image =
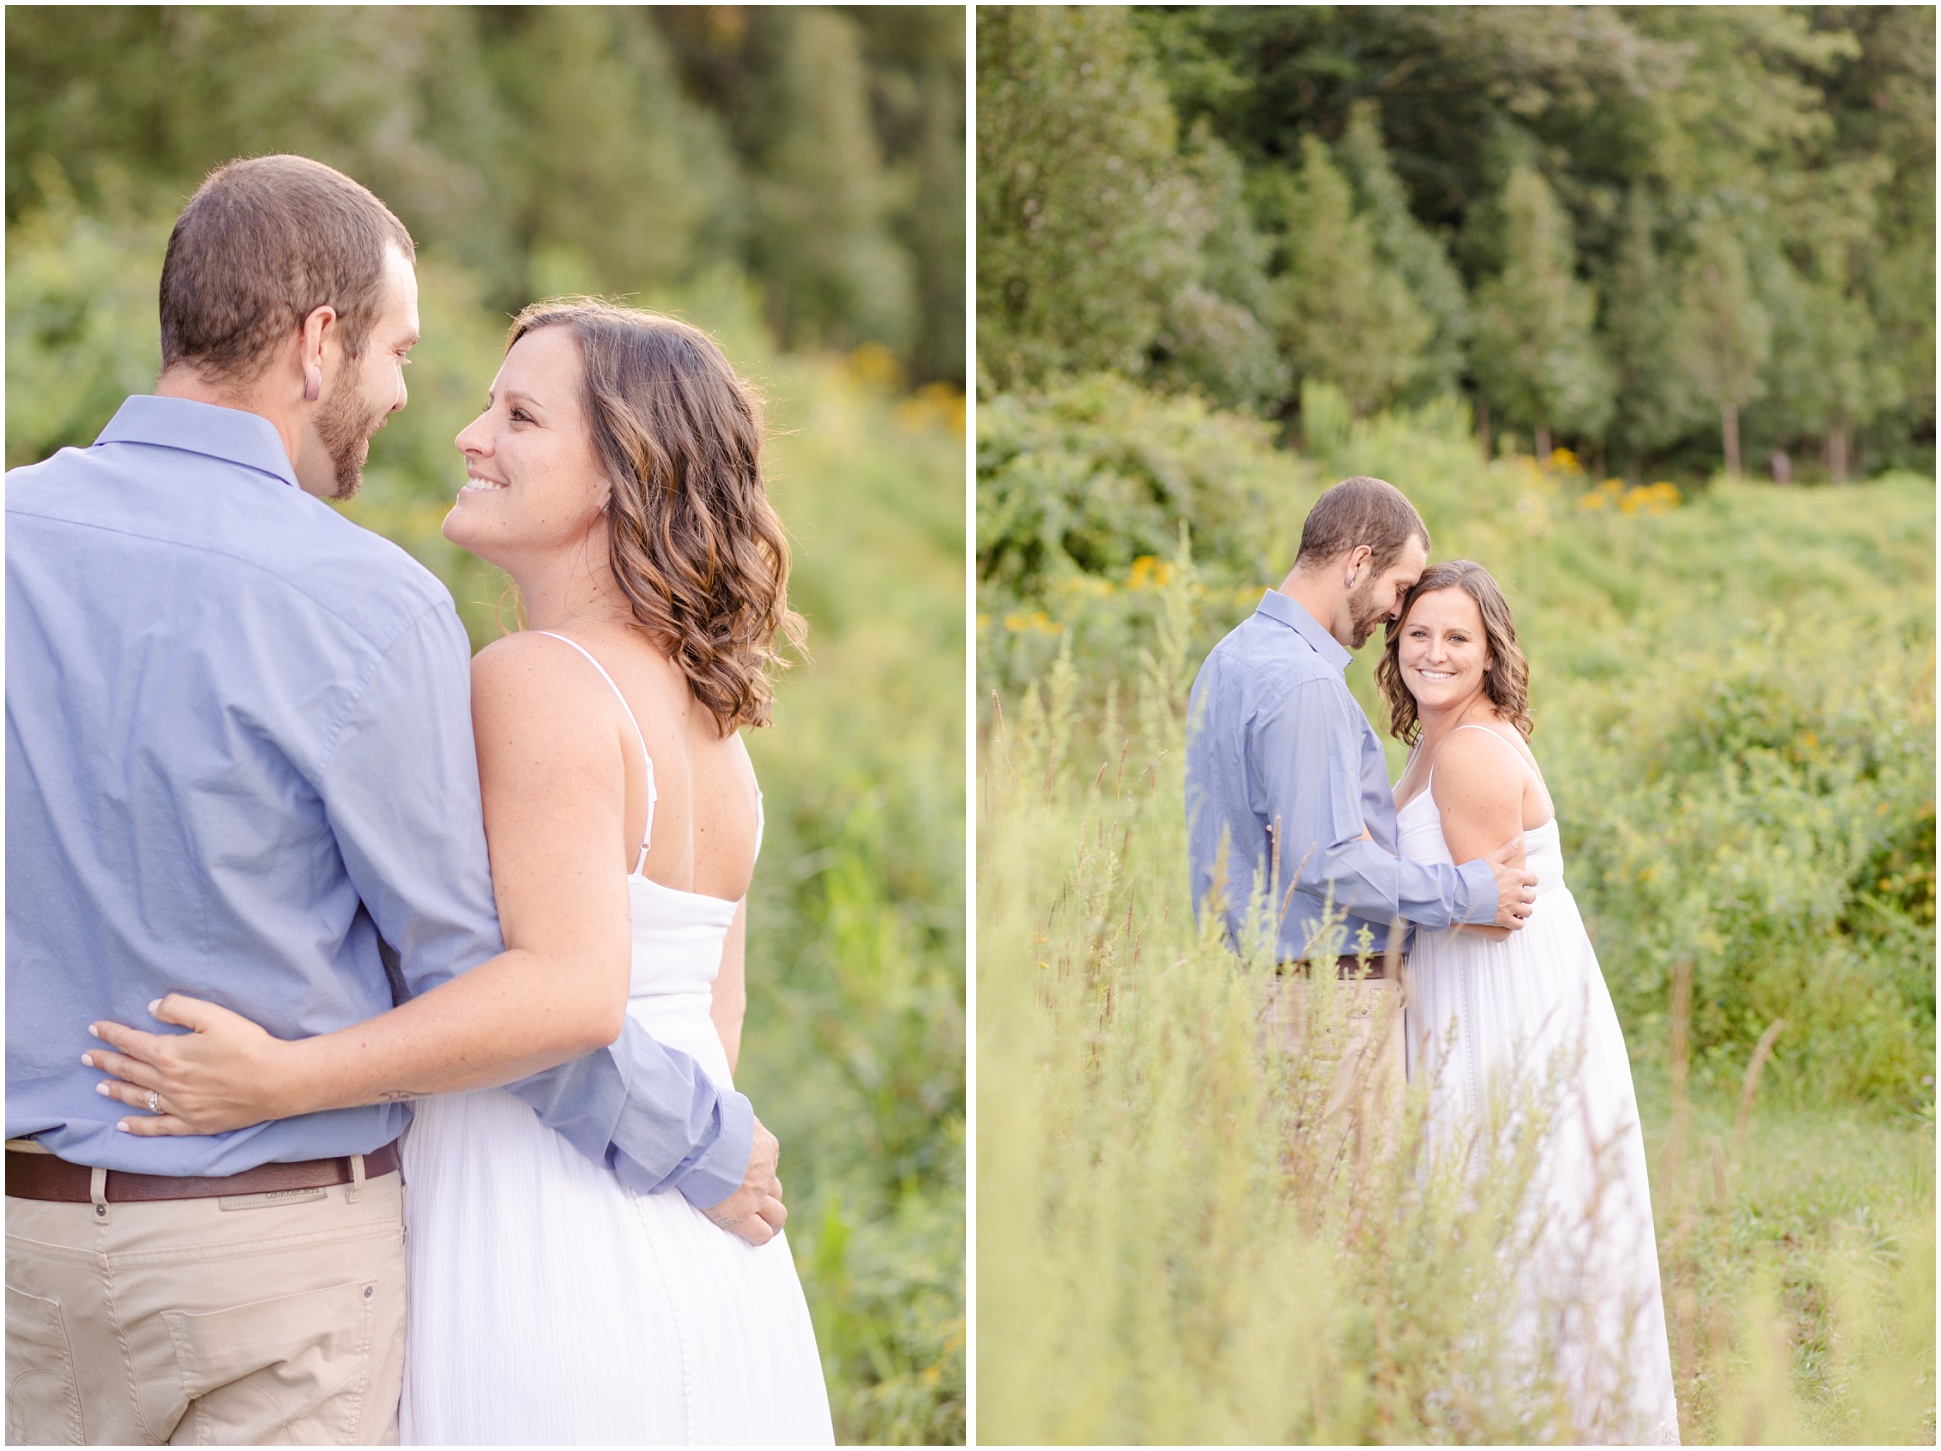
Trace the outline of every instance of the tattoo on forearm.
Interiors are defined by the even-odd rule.
[[[421,1095],[411,1090],[383,1090],[378,1096],[378,1102],[403,1102],[413,1100]]]

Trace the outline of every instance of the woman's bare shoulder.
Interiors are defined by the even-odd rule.
[[[523,631],[492,642],[475,654],[472,664],[472,696],[475,719],[524,725],[532,728],[565,733],[568,738],[585,733],[587,726],[600,720],[598,701],[613,694],[590,662],[567,642],[533,631]]]
[[[1481,721],[1482,729],[1459,729],[1452,731],[1439,748],[1431,788],[1438,807],[1445,811],[1469,812],[1519,805],[1528,771],[1516,746],[1498,732],[1504,727]],[[1482,739],[1486,732],[1498,736],[1494,742]]]

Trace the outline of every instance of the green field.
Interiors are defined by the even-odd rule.
[[[1590,925],[1632,1052],[1640,1091],[1685,1440],[1931,1442],[1934,1435],[1933,486],[1903,475],[1836,490],[1714,483],[1695,492],[1586,479],[1569,456],[1480,460],[1463,410],[1447,404],[1359,421],[1311,408],[1308,456],[1277,450],[1263,424],[1099,376],[980,406],[979,1224],[980,1438],[1007,1441],[1571,1439],[1571,1425],[1489,1393],[1490,1265],[1507,1243],[1501,1203],[1302,1162],[1303,1113],[1327,1064],[1285,1065],[1261,1050],[1257,1022],[1271,974],[1195,933],[1185,886],[1180,779],[1184,693],[1200,658],[1292,561],[1302,516],[1323,487],[1350,472],[1384,476],[1412,495],[1434,534],[1433,558],[1478,558],[1503,580],[1531,666],[1534,740],[1562,820],[1567,877]],[[1783,1018],[1740,1140],[1735,1121],[1755,1043]],[[1673,986],[1688,973],[1691,1004],[1679,1052]],[[1370,709],[1372,642],[1348,677]],[[1180,521],[1191,524],[1193,563],[1171,562]]]

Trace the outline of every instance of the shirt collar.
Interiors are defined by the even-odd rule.
[[[1333,669],[1344,670],[1353,657],[1302,605],[1277,590],[1268,589],[1255,612],[1293,629]]]
[[[272,476],[293,487],[299,487],[279,434],[269,420],[256,413],[183,399],[134,394],[126,400],[95,441],[96,445],[123,442],[148,444],[192,452],[238,464]]]

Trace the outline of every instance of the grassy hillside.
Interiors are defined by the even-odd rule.
[[[1374,473],[1406,489],[1432,528],[1435,558],[1475,557],[1502,579],[1531,662],[1535,749],[1559,806],[1568,879],[1590,923],[1639,1077],[1684,1435],[1689,1442],[1933,1439],[1933,486],[1905,476],[1842,490],[1602,485],[1566,457],[1480,461],[1458,410],[1319,421],[1305,457],[1276,450],[1252,421],[1098,377],[980,409],[980,1327],[980,1432],[987,1440],[1569,1439],[1585,1430],[1489,1391],[1490,1263],[1512,1246],[1500,1209],[1440,1184],[1300,1161],[1323,1063],[1290,1066],[1264,1050],[1257,1025],[1272,975],[1196,935],[1185,893],[1180,768],[1184,694],[1200,658],[1292,561],[1301,518],[1324,486],[1350,473]],[[1770,1061],[1746,1096],[1754,1044],[1782,1019]],[[1348,677],[1371,714],[1373,641]],[[1185,523],[1194,543],[1190,565],[1165,546]]]

